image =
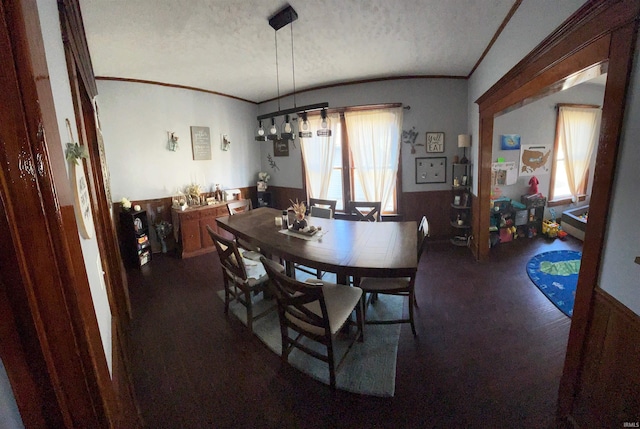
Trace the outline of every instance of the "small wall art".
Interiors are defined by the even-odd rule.
[[[221,150],[224,151],[228,151],[230,148],[231,143],[229,139],[227,134],[221,134]]]
[[[520,150],[520,135],[514,134],[505,134],[501,136],[501,150]]]
[[[435,157],[431,158],[416,158],[416,184],[435,183],[446,183],[446,157]]]
[[[190,128],[191,132],[192,144],[193,156],[193,160],[212,160],[211,148],[210,131],[209,127],[191,126]]]
[[[289,156],[289,140],[285,139],[278,139],[273,142],[274,152],[274,156],[276,157]]]
[[[444,132],[426,132],[426,152],[431,153],[440,153],[444,152],[444,142],[445,136]]]

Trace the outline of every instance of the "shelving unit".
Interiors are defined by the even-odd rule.
[[[152,255],[151,244],[149,238],[149,230],[147,214],[145,210],[137,211],[120,211],[121,248],[123,259],[129,264],[136,267],[140,267],[146,264],[152,260]]]
[[[470,191],[471,187],[470,174],[470,164],[460,164],[454,163],[452,166],[452,191],[451,214],[450,224],[453,230],[451,241],[452,244],[458,246],[467,246],[469,238],[471,226],[471,196]]]

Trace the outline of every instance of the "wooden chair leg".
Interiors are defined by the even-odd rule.
[[[253,312],[251,296],[251,292],[249,291],[245,291],[244,295],[245,295],[246,304],[247,316],[247,327],[250,333],[253,333],[253,327],[252,329],[253,319]]]
[[[414,319],[414,307],[412,304],[415,300],[415,293],[412,289],[409,293],[409,314],[410,322],[412,330],[414,337],[417,336]]]

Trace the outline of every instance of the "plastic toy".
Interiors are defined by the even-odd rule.
[[[532,195],[538,194],[538,186],[539,182],[536,176],[532,176],[529,182],[530,187],[529,194]]]

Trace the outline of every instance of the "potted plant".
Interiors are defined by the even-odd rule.
[[[270,179],[270,175],[266,172],[259,172],[258,175],[259,180],[258,180],[257,184],[257,188],[258,192],[265,192],[267,189],[267,183]]]
[[[305,202],[298,202],[297,199],[295,203],[291,200],[289,201],[293,204],[290,208],[294,213],[294,220],[292,224],[292,229],[297,231],[303,229],[307,226],[307,222],[305,218],[306,212],[306,206]]]

